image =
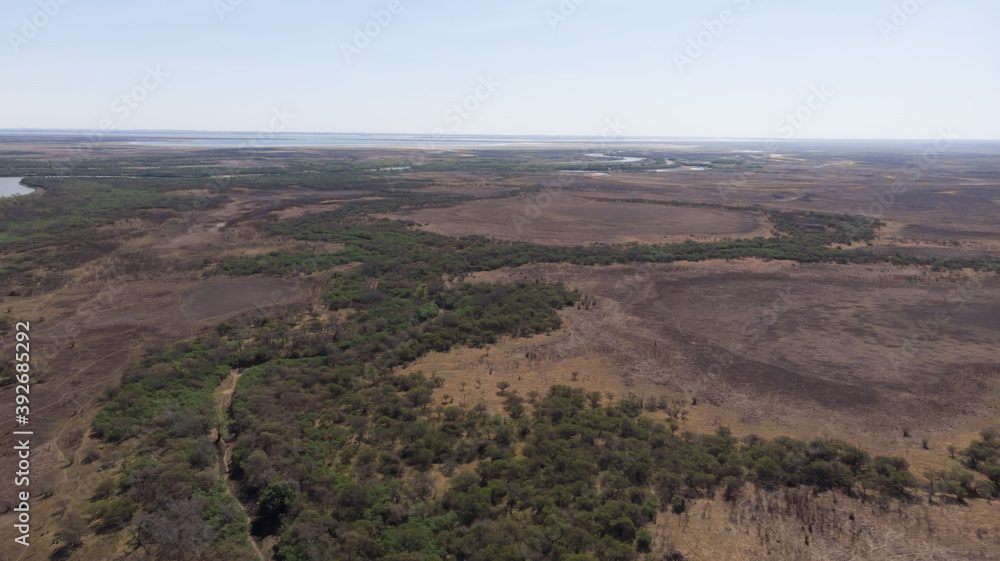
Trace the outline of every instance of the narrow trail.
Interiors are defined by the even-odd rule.
[[[220,453],[219,474],[225,485],[227,491],[237,502],[246,515],[248,520],[252,520],[252,515],[240,500],[236,492],[236,485],[230,476],[230,464],[235,442],[227,442],[217,427],[213,432]],[[215,405],[225,418],[227,415],[237,383],[243,372],[242,369],[234,369],[215,391],[214,396]],[[264,561],[271,559],[263,553],[260,542],[251,535],[249,540],[259,559]]]

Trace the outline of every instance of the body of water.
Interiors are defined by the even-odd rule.
[[[609,139],[586,136],[508,135],[463,135],[355,133],[233,132],[173,131],[103,131],[97,144],[112,143],[148,146],[191,148],[290,148],[298,147],[355,148],[361,147],[415,149],[431,151],[495,148],[543,148],[548,147],[592,149],[596,140],[613,147],[662,141],[651,138],[636,137]],[[85,131],[57,130],[0,130],[0,142],[57,142],[94,144]]]
[[[20,184],[23,178],[19,177],[8,177],[4,178],[0,178],[0,197],[7,197],[15,195],[22,195],[35,193],[33,189],[25,187]]]
[[[300,134],[286,133],[281,135],[273,134],[258,136],[251,134],[209,134],[166,136],[160,138],[130,140],[129,144],[149,146],[156,146],[222,148],[283,148],[306,147],[383,147],[416,148],[428,150],[503,146],[529,143],[523,139],[495,139],[468,137],[457,138],[411,135],[362,135],[340,134]]]
[[[614,163],[631,163],[636,162],[643,161],[647,158],[635,157],[625,157],[613,156],[602,154],[598,154],[586,154],[586,156],[591,157],[612,158],[615,160]]]

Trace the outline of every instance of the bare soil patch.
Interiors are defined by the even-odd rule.
[[[288,219],[311,213],[335,210],[345,201],[365,198],[362,191],[337,191],[315,192],[292,189],[274,192],[239,189],[228,194],[230,200],[216,208],[186,212],[182,217],[182,227],[154,245],[153,249],[160,253],[186,254],[221,247],[238,247],[247,249],[247,239],[233,239],[232,232],[244,224],[263,220]]]
[[[924,270],[868,266],[805,265],[742,261],[687,264],[600,267],[542,265],[476,275],[477,280],[561,280],[598,300],[589,308],[563,312],[571,327],[567,336],[529,351],[539,359],[560,362],[583,357],[607,358],[602,376],[611,372],[628,387],[647,388],[658,385],[681,396],[700,396],[703,403],[740,412],[736,420],[748,424],[774,422],[794,428],[802,418],[819,419],[833,430],[889,441],[901,441],[904,427],[917,440],[922,435],[956,430],[968,419],[996,419],[1000,410],[1000,306],[1000,278],[936,274]],[[581,370],[581,379],[593,378]]]
[[[758,222],[751,212],[598,201],[575,197],[561,197],[546,204],[538,204],[534,198],[516,198],[481,200],[443,208],[439,207],[408,209],[389,216],[417,222],[423,229],[447,235],[481,235],[504,239],[555,245],[586,245],[598,243],[625,243],[629,242],[656,243],[667,241],[677,236],[709,235],[735,237],[751,237],[757,234]]]
[[[185,290],[179,294],[181,310],[192,321],[199,322],[212,318],[221,318],[240,313],[259,310],[265,313],[274,307],[302,300],[309,294],[308,288],[298,281],[280,278],[225,278],[203,282]]]

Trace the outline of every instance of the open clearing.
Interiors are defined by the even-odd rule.
[[[721,236],[737,238],[764,235],[752,212],[596,201],[566,196],[554,200],[535,197],[482,200],[446,207],[408,209],[389,216],[416,222],[423,229],[451,236],[480,235],[503,239],[557,245],[586,245],[598,243],[658,243],[672,240],[678,236]]]
[[[265,314],[274,307],[301,300],[308,295],[308,291],[303,284],[285,279],[261,278],[250,278],[246,279],[223,279],[203,282],[183,292],[180,296],[182,311],[194,321],[216,318],[223,318],[229,315],[246,311],[258,310]]]
[[[481,365],[458,363],[452,371],[487,380],[487,392],[498,379],[527,378],[567,361],[591,359],[590,365],[574,364],[583,386],[660,389],[688,399],[695,394],[709,404],[737,412],[736,419],[748,426],[768,421],[784,425],[786,433],[797,434],[802,419],[818,417],[838,432],[898,443],[905,428],[915,437],[955,429],[968,419],[994,419],[1000,405],[1000,304],[1000,279],[929,273],[923,270],[866,266],[809,265],[745,261],[684,264],[596,267],[541,265],[475,275],[477,281],[561,280],[598,301],[588,309],[564,311],[570,326],[566,338],[536,338],[533,350],[513,352],[513,362],[501,366],[495,353]],[[538,389],[567,381],[565,373],[541,380]],[[531,364],[527,352],[543,363]],[[426,366],[439,372],[441,363]]]

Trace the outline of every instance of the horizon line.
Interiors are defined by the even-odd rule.
[[[451,134],[400,132],[316,131],[270,131],[198,129],[112,129],[106,130],[79,128],[48,128],[21,127],[17,128],[0,128],[0,134],[19,133],[66,133],[83,135],[97,133],[110,135],[167,133],[172,134],[194,133],[199,134],[230,134],[251,136],[265,134],[275,137],[298,135],[332,135],[388,137],[393,136],[446,138],[536,138],[600,140],[606,142],[620,142],[632,140],[691,140],[723,142],[764,141],[790,143],[804,141],[934,141],[937,137],[802,137],[792,138],[733,136],[653,136],[649,135],[635,136],[626,135],[611,137],[596,135],[557,134],[511,134],[507,133]],[[956,138],[954,142],[1000,142],[1000,138]]]

